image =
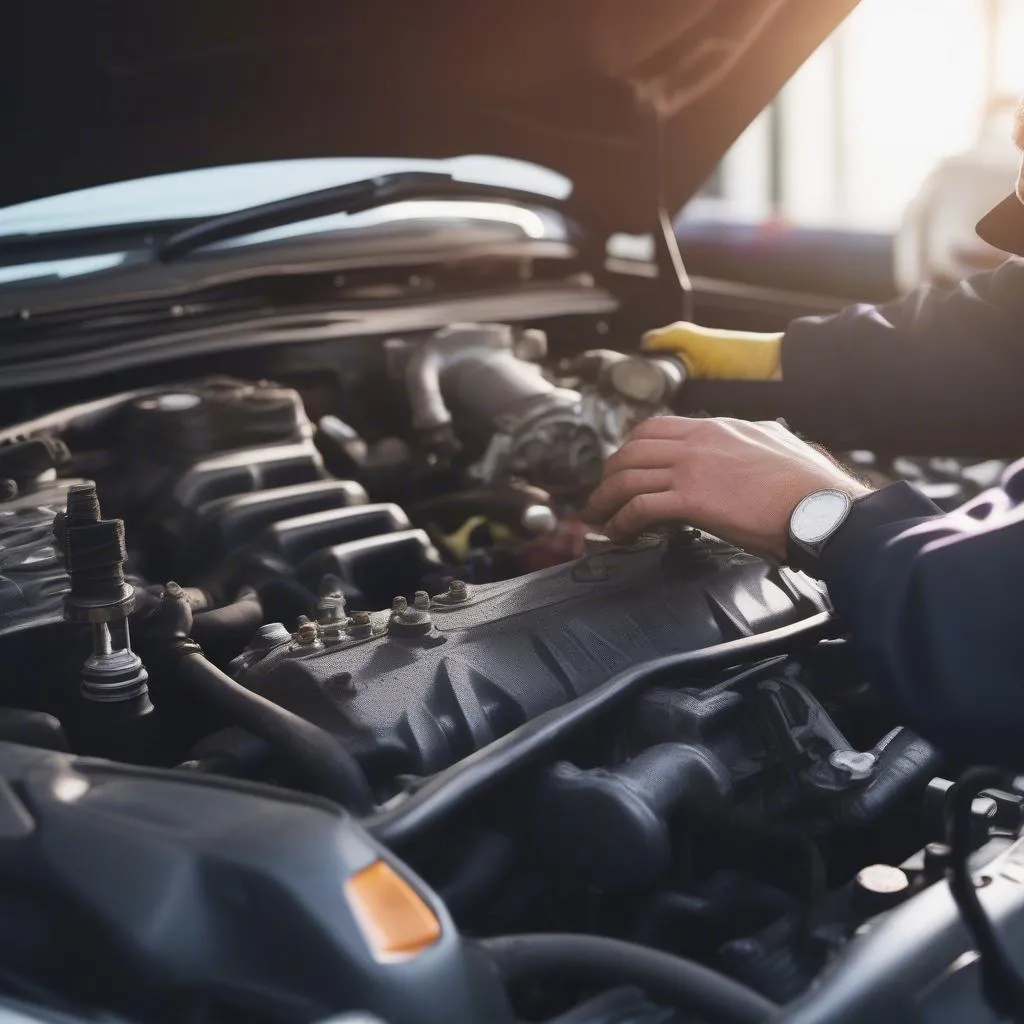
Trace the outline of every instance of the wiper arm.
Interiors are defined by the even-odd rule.
[[[276,227],[338,213],[352,214],[406,200],[451,199],[502,199],[532,204],[562,204],[549,197],[513,188],[460,181],[445,173],[423,172],[404,172],[365,179],[248,208],[200,222],[170,236],[155,248],[155,257],[165,264],[208,245]]]

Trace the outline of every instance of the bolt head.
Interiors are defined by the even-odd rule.
[[[463,603],[469,599],[469,587],[463,580],[453,579],[450,582],[446,592],[436,597],[432,603],[436,603],[439,606],[449,606]]]
[[[831,754],[829,760],[832,766],[853,781],[860,781],[870,778],[876,766],[876,757],[873,753],[851,750],[838,750]]]
[[[430,608],[430,595],[425,591],[417,591],[414,596],[414,608],[421,610],[426,610]]]
[[[365,611],[352,612],[345,630],[352,638],[357,639],[367,638],[372,635],[372,625],[370,613]]]
[[[403,596],[399,595],[394,598],[392,604],[392,612],[398,614],[404,612],[408,607],[407,599]]]
[[[320,634],[318,626],[310,621],[307,617],[303,616],[299,620],[296,634],[296,638],[300,644],[309,645],[314,644],[319,640]]]
[[[522,527],[530,533],[537,535],[544,535],[554,532],[558,525],[557,517],[554,512],[549,506],[542,504],[534,504],[527,507],[522,513],[521,522]]]

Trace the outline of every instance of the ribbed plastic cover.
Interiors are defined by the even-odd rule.
[[[525,721],[581,695],[640,660],[710,646],[791,623],[826,608],[824,592],[805,577],[774,566],[708,538],[655,539],[632,549],[614,549],[514,580],[470,588],[468,602],[450,608],[433,601],[433,632],[420,639],[401,639],[385,634],[388,612],[374,614],[375,637],[364,641],[302,650],[293,645],[280,646],[245,674],[244,684],[341,736],[378,784],[397,773],[431,774],[474,752]]]

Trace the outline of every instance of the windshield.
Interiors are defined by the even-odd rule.
[[[557,199],[565,199],[571,192],[571,182],[561,174],[529,163],[500,157],[468,155],[445,160],[390,158],[332,158],[278,161],[201,169],[99,186],[0,209],[0,237],[216,216],[253,206],[380,175],[410,171],[444,172],[466,182],[515,188]]]

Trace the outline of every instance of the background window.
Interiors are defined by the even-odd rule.
[[[812,55],[771,105],[733,146],[705,188],[684,211],[685,220],[712,218],[752,222],[777,219],[797,226],[894,231],[935,168],[948,157],[983,152],[983,159],[997,167],[998,189],[1011,186],[1017,157],[1008,135],[1014,97],[1024,90],[1024,4],[1019,0],[863,0],[841,27]]]

